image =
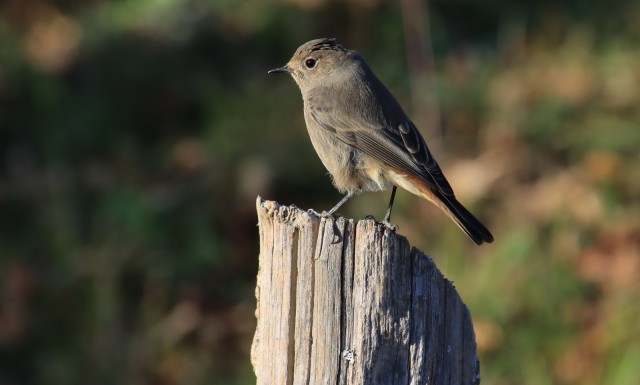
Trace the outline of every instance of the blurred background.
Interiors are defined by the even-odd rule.
[[[0,384],[207,384],[242,385],[256,383],[248,356],[255,323],[254,290],[258,252],[255,206],[256,195],[305,208],[328,209],[340,199],[310,145],[304,125],[300,92],[288,75],[266,75],[266,70],[285,64],[299,45],[315,37],[336,37],[348,47],[358,50],[417,122],[461,200],[494,232],[495,243],[477,248],[454,224],[429,204],[401,190],[392,217],[412,244],[427,252],[456,287],[473,314],[480,356],[482,384],[638,384],[640,359],[640,45],[640,4],[636,1],[488,1],[348,0],[117,0],[3,0],[0,9]],[[389,193],[361,195],[345,206],[342,215],[383,217]]]

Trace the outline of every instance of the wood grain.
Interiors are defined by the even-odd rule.
[[[410,246],[406,238],[371,220],[361,220],[356,224],[351,218],[319,218],[293,206],[289,207],[258,197],[257,204],[260,239],[259,269],[256,288],[257,308],[257,327],[253,342],[251,357],[258,385],[361,384],[365,385],[446,384],[478,384],[480,380],[476,345],[470,314],[451,283],[443,277],[430,258],[420,251]]]

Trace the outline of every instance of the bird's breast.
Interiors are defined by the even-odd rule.
[[[305,120],[311,142],[321,161],[332,177],[335,187],[342,192],[358,190],[363,191],[378,191],[388,189],[392,185],[387,171],[379,162],[355,148],[339,140],[335,133],[319,125],[305,108]]]

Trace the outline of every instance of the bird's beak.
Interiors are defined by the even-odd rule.
[[[290,67],[287,65],[284,66],[272,69],[268,71],[268,74],[275,73],[291,73],[292,71]]]

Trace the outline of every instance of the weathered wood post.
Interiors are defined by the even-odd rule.
[[[406,238],[371,220],[361,220],[356,225],[352,219],[319,218],[295,207],[286,207],[259,197],[257,201],[260,239],[259,270],[256,289],[257,305],[257,326],[251,354],[258,385],[308,385],[331,384],[341,385],[478,384],[480,380],[476,344],[470,314],[450,282],[443,277],[430,258],[415,248],[410,248]]]

